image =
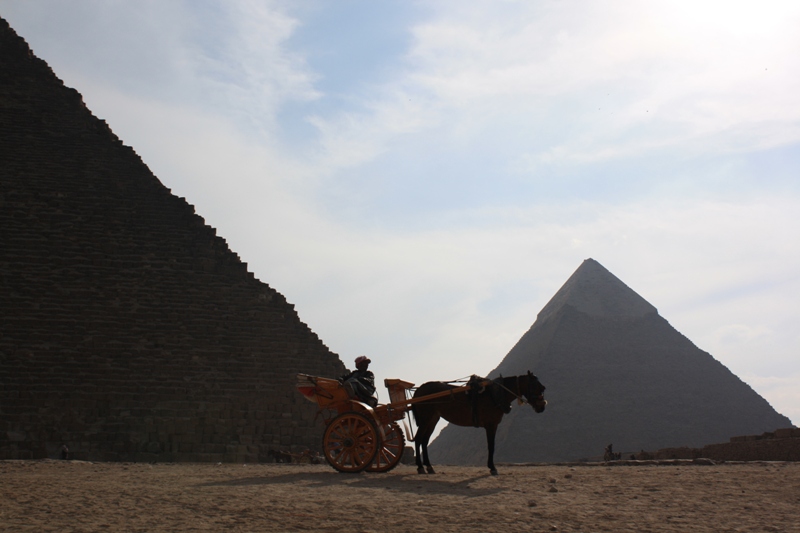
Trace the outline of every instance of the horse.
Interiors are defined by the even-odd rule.
[[[419,474],[436,473],[430,464],[427,448],[429,440],[439,419],[442,418],[456,425],[481,427],[485,429],[488,448],[488,460],[487,465],[492,475],[498,475],[493,460],[497,427],[505,413],[510,412],[512,400],[517,399],[521,404],[524,398],[533,408],[536,413],[544,412],[547,403],[543,396],[545,388],[530,371],[525,375],[506,377],[499,377],[492,381],[470,381],[470,390],[466,393],[459,391],[460,387],[441,382],[426,382],[417,389],[412,397],[418,398],[450,390],[450,395],[412,403],[412,410],[418,429],[414,439],[417,470]]]

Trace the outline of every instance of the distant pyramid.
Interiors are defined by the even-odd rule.
[[[792,425],[788,418],[777,413],[765,400],[709,354],[701,350],[661,318],[655,308],[593,259],[586,259],[541,311],[535,322],[490,375],[513,375],[532,370],[547,388],[546,395],[549,404],[544,414],[535,415],[529,407],[515,407],[498,428],[496,461],[517,462],[567,461],[599,456],[610,442],[618,452],[634,452],[680,446],[699,447],[728,440],[732,436],[761,433]],[[458,464],[484,464],[486,451],[482,430],[448,425],[430,447],[432,462]]]

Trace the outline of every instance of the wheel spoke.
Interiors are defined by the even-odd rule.
[[[324,437],[324,449],[326,458],[333,467],[342,472],[358,472],[369,466],[375,457],[377,451],[376,446],[377,432],[372,422],[363,414],[355,412],[348,412],[337,417],[329,424]]]
[[[390,422],[383,427],[383,439],[378,441],[379,446],[378,451],[373,462],[365,470],[375,472],[385,472],[390,470],[396,466],[401,460],[405,444],[404,436],[399,426],[394,422]]]

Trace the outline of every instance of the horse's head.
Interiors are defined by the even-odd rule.
[[[545,388],[534,374],[528,371],[527,376],[527,384],[525,388],[525,392],[523,394],[527,400],[532,406],[536,413],[540,413],[544,411],[547,404],[547,402],[544,398],[543,393]]]

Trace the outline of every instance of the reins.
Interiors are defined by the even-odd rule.
[[[468,383],[472,376],[464,376],[466,377],[458,378],[458,379],[445,382],[443,382],[449,384],[464,383]]]
[[[517,389],[518,392],[515,392],[504,385],[503,381],[498,381],[490,380],[496,384],[516,398],[519,405],[530,404],[530,401],[520,392],[520,375],[515,376]],[[473,376],[467,376],[450,381],[442,382],[451,385],[470,382],[469,381]],[[434,400],[432,403],[445,403],[448,400],[443,400],[442,402],[438,402]],[[415,391],[418,387],[415,387],[409,390]],[[452,393],[456,392],[455,390],[450,392],[452,398]],[[500,378],[503,379],[501,374]]]
[[[519,406],[529,402],[523,395],[522,393],[513,391],[507,387],[501,382],[495,382],[502,388],[509,392],[511,395],[515,396]],[[517,390],[518,392],[520,389],[520,385],[519,383],[520,375],[515,376],[516,380]],[[503,379],[501,375],[501,379]]]
[[[456,380],[444,381],[439,382],[450,385],[463,384],[468,383],[471,377],[472,376],[465,376],[465,377],[454,379]],[[408,390],[412,393],[420,387],[410,387]]]

